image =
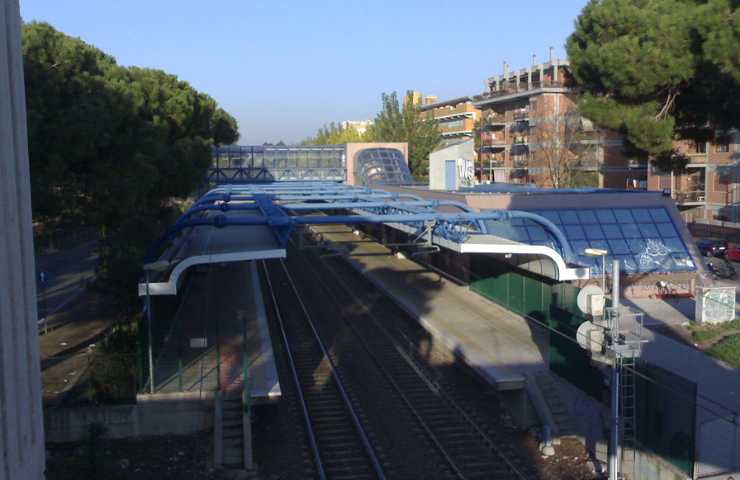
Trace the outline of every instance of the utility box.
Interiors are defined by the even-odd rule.
[[[429,181],[430,189],[435,190],[456,190],[462,187],[475,185],[474,164],[474,141],[471,139],[456,143],[432,152],[429,157]]]
[[[736,286],[697,286],[695,294],[695,321],[698,323],[711,323],[713,324],[722,323],[734,320],[736,316]]]

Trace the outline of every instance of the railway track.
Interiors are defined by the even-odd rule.
[[[397,328],[392,332],[384,325],[388,322],[396,324],[403,315],[385,315],[382,320],[375,315],[371,305],[354,295],[347,285],[347,281],[326,265],[326,261],[337,261],[312,256],[293,250],[290,257],[295,262],[294,269],[313,272],[315,281],[323,291],[322,298],[332,303],[338,314],[354,333],[356,340],[370,357],[396,393],[408,414],[414,418],[433,447],[433,453],[445,468],[438,472],[442,478],[481,479],[521,479],[537,478],[522,463],[519,458],[512,458],[512,449],[507,445],[499,445],[500,441],[492,437],[491,428],[481,422],[481,416],[467,410],[445,384],[441,382],[441,377],[424,365],[424,359],[419,357],[416,341]]]
[[[361,415],[355,407],[334,362],[328,352],[284,262],[280,261],[269,266],[267,262],[262,262],[264,276],[272,302],[272,307],[284,345],[291,375],[296,387],[296,396],[299,403],[310,448],[316,477],[322,480],[361,479],[386,479],[380,457],[370,443],[368,432],[360,419]]]

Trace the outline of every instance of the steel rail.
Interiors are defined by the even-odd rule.
[[[381,323],[364,302],[357,298],[340,279],[338,274],[328,265],[327,269],[336,280],[340,287],[361,309],[373,322],[383,334],[394,346],[401,355],[412,367],[412,368],[426,384],[456,410],[460,415],[488,445],[490,449],[494,451],[521,480],[527,480],[527,478],[513,463],[506,455],[490,438],[465,411],[462,407],[441,388],[433,388],[433,383],[419,369],[413,359],[409,359],[398,342],[394,337]],[[412,341],[402,332],[398,332],[406,342],[412,343]]]
[[[454,472],[460,480],[466,480],[465,476],[436,436],[398,384],[392,377],[387,368],[383,366],[376,354],[372,352],[367,342],[355,326],[348,322],[345,322],[349,327],[359,341],[363,348],[384,377],[404,403],[418,423]],[[408,362],[405,352],[394,341],[393,346],[398,353]],[[317,275],[315,277],[326,292],[331,292],[329,286]],[[346,286],[342,285],[342,289],[354,300],[356,298],[348,294]],[[365,306],[361,304],[363,312],[367,310]],[[336,277],[332,270],[331,275]],[[419,374],[425,382],[427,381]],[[304,260],[308,265],[308,260]],[[416,370],[412,364],[411,366]]]
[[[275,316],[280,329],[281,336],[285,345],[292,377],[295,384],[309,439],[309,443],[313,454],[314,460],[320,480],[327,480],[325,469],[321,460],[321,456],[314,430],[312,426],[310,413],[308,409],[307,403],[303,394],[294,359],[292,355],[282,317],[275,293],[274,287],[270,278],[268,269],[265,261],[263,259],[262,265],[268,288],[275,312]]]
[[[342,381],[339,376],[336,365],[318,332],[311,316],[297,289],[294,281],[287,268],[283,259],[279,259],[284,273],[309,326],[330,368],[330,373],[333,379],[356,429],[377,476],[381,480],[386,478],[379,459],[369,440],[368,436],[351,401]]]

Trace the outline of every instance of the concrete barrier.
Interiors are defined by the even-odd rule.
[[[212,395],[196,398],[177,395],[140,395],[137,399],[137,404],[56,409],[47,411],[45,415],[46,441],[51,442],[72,442],[82,440],[88,432],[91,424],[98,423],[107,427],[107,438],[122,438],[176,434],[190,434],[210,429],[213,425],[213,413],[214,403]]]

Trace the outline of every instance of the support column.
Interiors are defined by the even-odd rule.
[[[31,213],[30,183],[27,138],[24,82],[20,38],[20,18],[18,0],[0,0],[0,478],[17,479],[44,479],[45,454],[41,392],[36,297],[35,268]]]

